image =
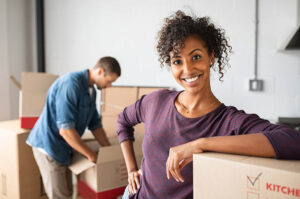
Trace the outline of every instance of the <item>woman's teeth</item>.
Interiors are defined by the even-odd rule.
[[[185,81],[189,82],[189,83],[194,81],[198,79],[199,77],[200,76],[196,76],[192,78],[185,78]]]

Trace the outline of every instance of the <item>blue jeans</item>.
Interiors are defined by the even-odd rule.
[[[122,199],[129,199],[129,190],[128,186],[127,186],[123,194]]]

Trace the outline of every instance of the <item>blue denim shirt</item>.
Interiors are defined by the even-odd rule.
[[[73,154],[73,150],[66,142],[59,133],[59,128],[68,129],[75,128],[81,137],[87,127],[92,131],[98,128],[102,127],[100,117],[96,109],[96,92],[94,87],[92,87],[93,91],[92,98],[89,93],[88,70],[70,73],[62,76],[53,83],[49,89],[47,95],[46,103],[42,112],[37,122],[31,132],[27,140],[27,144],[31,145],[32,147],[41,148],[47,152],[54,160],[63,165],[69,165]]]

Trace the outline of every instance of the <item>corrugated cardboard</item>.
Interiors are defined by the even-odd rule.
[[[114,86],[116,87],[111,87],[103,90],[101,95],[102,101],[101,109],[102,121],[103,126],[108,137],[116,137],[117,115],[122,112],[125,107],[130,105],[136,102],[142,96],[161,89],[167,89],[167,87],[144,87],[136,86],[138,87],[124,86]],[[144,124],[142,123],[134,127],[136,133],[144,133]]]
[[[41,113],[43,109],[45,103],[47,92],[52,83],[59,77],[56,75],[46,73],[24,72],[21,75],[21,87],[19,99],[19,115],[21,123],[21,128],[25,128],[29,129],[33,128],[34,125]]]
[[[158,90],[164,89],[168,89],[168,87],[138,87],[138,90],[137,99],[139,99],[144,95],[151,93]]]
[[[116,137],[115,139],[110,139],[110,142],[114,145],[106,147],[99,147],[98,141],[90,141],[85,143],[93,150],[96,151],[98,150],[98,158],[96,164],[90,162],[84,157],[77,154],[69,168],[77,175],[80,174],[79,177],[80,180],[78,190],[79,193],[84,196],[89,195],[96,195],[95,197],[89,196],[93,198],[102,199],[115,198],[122,193],[125,187],[128,183],[127,178],[127,171],[124,159],[122,153],[121,148]],[[136,156],[138,165],[140,165],[142,158],[142,151],[141,147],[142,143],[142,136],[137,136],[134,145],[135,154]],[[83,188],[81,187],[86,186]]]
[[[194,154],[193,159],[194,199],[214,199],[218,198],[227,199],[292,199],[300,198],[300,161],[277,160],[269,158],[262,158],[227,154],[215,153],[204,153],[202,154]]]
[[[0,122],[0,161],[1,159],[0,168],[0,199],[46,199],[47,197],[44,191],[39,171],[34,159],[32,149],[25,142],[29,134],[29,130],[21,129],[19,120],[13,120],[11,121],[6,121]]]
[[[117,120],[118,116],[116,114],[115,116],[107,115],[103,114],[105,115],[102,115],[102,123],[106,133],[107,137],[111,138],[116,137],[117,137],[116,131],[117,129]],[[144,132],[144,123],[137,124],[139,125],[134,126],[135,132],[135,134],[143,134]]]
[[[136,87],[117,86],[119,87],[113,87],[107,88],[102,90],[101,95],[102,101],[101,110],[101,114],[107,115],[114,116],[118,114],[127,106],[131,104],[136,101],[138,88]]]
[[[102,117],[102,121],[103,127],[105,130],[107,137],[112,138],[112,137],[116,137],[117,136],[116,132],[117,126],[117,117],[119,116],[115,115],[107,115],[103,114]]]

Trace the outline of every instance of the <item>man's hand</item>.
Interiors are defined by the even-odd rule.
[[[92,132],[92,133],[101,146],[109,146],[111,145],[109,141],[103,128],[99,128],[93,131]]]
[[[89,161],[96,163],[97,159],[97,156],[94,152],[90,152],[92,153],[87,156],[87,157]]]
[[[136,171],[133,171],[128,173],[128,177],[129,189],[129,193],[136,193],[137,191],[140,187],[140,183],[139,178],[141,174],[142,176],[142,171],[140,170]]]
[[[68,130],[62,129],[60,129],[60,134],[67,143],[74,149],[83,155],[88,158],[89,161],[96,163],[97,159],[97,155],[82,141],[79,135],[75,129],[73,128],[71,129],[66,129]]]

